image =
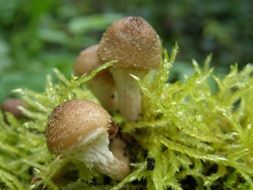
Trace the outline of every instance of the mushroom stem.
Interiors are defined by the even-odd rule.
[[[87,81],[87,86],[91,91],[97,98],[105,109],[110,111],[114,111],[114,109],[116,109],[117,96],[116,94],[115,85],[112,77],[110,72],[106,70],[107,71],[102,71],[95,76],[92,80]]]
[[[117,103],[116,96],[116,92],[114,82],[111,73],[107,70],[104,70],[100,72],[90,80],[86,82],[87,86],[91,91],[97,98],[102,105],[106,110],[113,111],[116,109]],[[75,76],[79,76],[79,77],[85,74],[88,74],[98,67],[102,64],[99,59],[97,55],[97,51],[98,45],[93,45],[81,51],[76,60],[76,62],[73,67],[73,72]]]
[[[141,112],[141,91],[139,86],[137,82],[130,74],[132,74],[142,79],[146,72],[145,71],[141,71],[129,70],[117,68],[113,68],[111,71],[116,86],[118,98],[118,107],[120,112],[126,119],[130,121],[134,121],[138,119]]]
[[[95,134],[94,136],[94,134],[83,142],[80,143],[77,147],[75,151],[74,151],[70,154],[65,154],[72,157],[73,157],[82,162],[89,168],[95,168],[102,173],[103,173],[116,180],[120,180],[124,178],[128,173],[129,171],[129,167],[125,162],[118,159],[117,159],[109,149],[109,140],[108,133],[103,131],[101,130],[103,129],[98,129]]]
[[[118,159],[123,163],[124,163],[124,170],[122,170],[122,176],[123,174],[127,175],[129,173],[130,169],[129,161],[130,163],[129,154],[129,150],[128,152],[127,144],[118,136],[117,136],[112,139],[111,139],[110,143],[110,147],[109,147],[114,156]]]

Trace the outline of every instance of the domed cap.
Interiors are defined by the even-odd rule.
[[[162,46],[159,37],[155,31],[149,23],[140,17],[127,17],[122,19],[108,27],[101,40],[99,44],[98,51],[98,56],[103,62],[107,62],[113,60],[119,60],[115,66],[119,68],[134,69],[143,70],[147,70],[158,67],[162,58]]]
[[[94,45],[92,46],[87,48],[80,52],[79,56],[77,57],[76,62],[74,65],[73,69],[74,75],[79,76],[79,77],[83,75],[84,74],[89,73],[99,66],[101,65],[100,61],[97,55],[97,53],[98,45]]]
[[[20,109],[19,110],[20,105],[22,107],[27,107],[27,105],[24,101],[20,99],[10,98],[11,99],[7,99],[2,103],[1,108],[4,112],[8,112],[12,113],[15,117],[19,118],[24,116],[24,115]]]
[[[58,106],[54,109],[48,121],[47,127],[45,131],[46,139],[49,151],[56,154],[60,153],[64,153],[64,151],[68,150],[76,145],[80,142],[100,128],[106,131],[109,127],[111,122],[111,118],[107,111],[100,106],[92,102],[79,100],[69,100]]]

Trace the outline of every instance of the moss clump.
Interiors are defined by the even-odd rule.
[[[157,73],[151,73],[142,80],[136,79],[139,83],[142,92],[143,102],[143,116],[138,122],[127,122],[114,112],[113,119],[120,124],[121,133],[130,137],[132,142],[128,144],[131,151],[132,161],[132,171],[125,179],[120,182],[113,181],[102,175],[96,171],[92,171],[86,168],[80,163],[71,163],[61,157],[56,157],[50,154],[47,149],[43,132],[49,115],[54,107],[65,100],[74,99],[87,99],[96,101],[95,97],[85,88],[85,82],[89,80],[99,71],[113,64],[112,62],[104,65],[89,75],[78,78],[73,76],[69,80],[55,70],[56,82],[49,77],[46,86],[45,93],[38,93],[28,90],[17,90],[30,107],[22,110],[31,120],[16,120],[12,115],[7,114],[8,125],[1,115],[0,122],[0,189],[39,189],[45,187],[52,189],[62,189],[66,190],[75,189],[136,189],[140,187],[151,190],[156,189],[210,189],[214,188],[237,189],[253,189],[253,140],[252,136],[253,132],[252,124],[253,118],[253,80],[252,76],[253,68],[250,64],[239,72],[236,66],[232,66],[230,72],[222,79],[215,77],[212,70],[208,66],[208,58],[202,69],[194,62],[194,73],[183,81],[178,81],[172,84],[167,83],[168,77],[177,53],[177,48],[174,48],[169,57],[165,51],[163,63]],[[217,86],[215,91],[210,85],[210,79]]]

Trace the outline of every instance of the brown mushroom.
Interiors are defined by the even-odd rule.
[[[100,106],[92,102],[80,100],[69,100],[56,107],[53,111],[50,117],[45,131],[46,139],[49,151],[55,154],[61,154],[71,159],[78,160],[84,163],[89,168],[94,168],[116,180],[120,180],[126,176],[128,172],[124,172],[129,169],[126,168],[126,164],[114,156],[112,152],[109,149],[109,138],[107,130],[108,130],[111,124],[111,118],[107,111]]]
[[[22,107],[26,107],[27,106],[25,102],[23,100],[15,98],[8,98],[10,99],[6,99],[2,104],[1,107],[2,111],[11,113],[17,118],[24,117],[24,116],[23,112],[18,108]]]
[[[116,109],[116,91],[114,82],[111,73],[107,70],[103,70],[98,73],[94,78],[86,82],[87,86],[94,94],[98,99],[104,108],[110,111],[112,111]],[[101,65],[101,63],[97,56],[97,53],[98,45],[94,45],[92,46],[87,48],[80,52],[79,56],[77,58],[73,68],[74,75],[79,77],[85,74],[88,74]]]
[[[147,73],[149,71],[158,67],[162,59],[162,46],[159,37],[153,28],[149,24],[147,21],[140,17],[126,17],[108,27],[99,44],[98,51],[98,56],[104,63],[112,60],[116,60],[118,61],[113,68],[110,69],[114,79],[116,86],[118,97],[118,106],[121,113],[127,120],[137,120],[141,112],[141,94],[140,89],[137,83],[130,74],[132,74],[140,78],[144,77]]]

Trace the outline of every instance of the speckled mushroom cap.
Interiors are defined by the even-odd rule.
[[[92,46],[87,48],[81,51],[77,58],[73,68],[74,75],[78,76],[82,76],[84,74],[89,73],[99,66],[101,65],[101,63],[97,55],[97,53],[98,45],[94,45]]]
[[[147,70],[158,67],[159,64],[162,59],[162,46],[159,37],[155,31],[149,23],[140,17],[126,17],[109,26],[103,35],[103,36],[99,44],[98,51],[98,56],[103,62],[107,62],[113,60],[119,60],[115,66],[119,68],[132,69],[143,70]]]
[[[75,63],[73,67],[73,73],[74,75],[79,77],[85,74],[88,74],[98,67],[101,66],[102,63],[98,57],[97,53],[98,45],[98,44],[89,47],[81,51],[77,58]],[[103,70],[96,74],[96,75],[97,78],[101,78],[102,80],[113,84],[113,79],[109,71],[105,70]]]
[[[45,131],[46,139],[49,151],[53,153],[58,154],[63,153],[76,145],[80,142],[86,137],[90,135],[99,128],[107,130],[110,127],[111,119],[110,115],[100,106],[92,102],[80,100],[69,100],[56,107],[49,118]]]

